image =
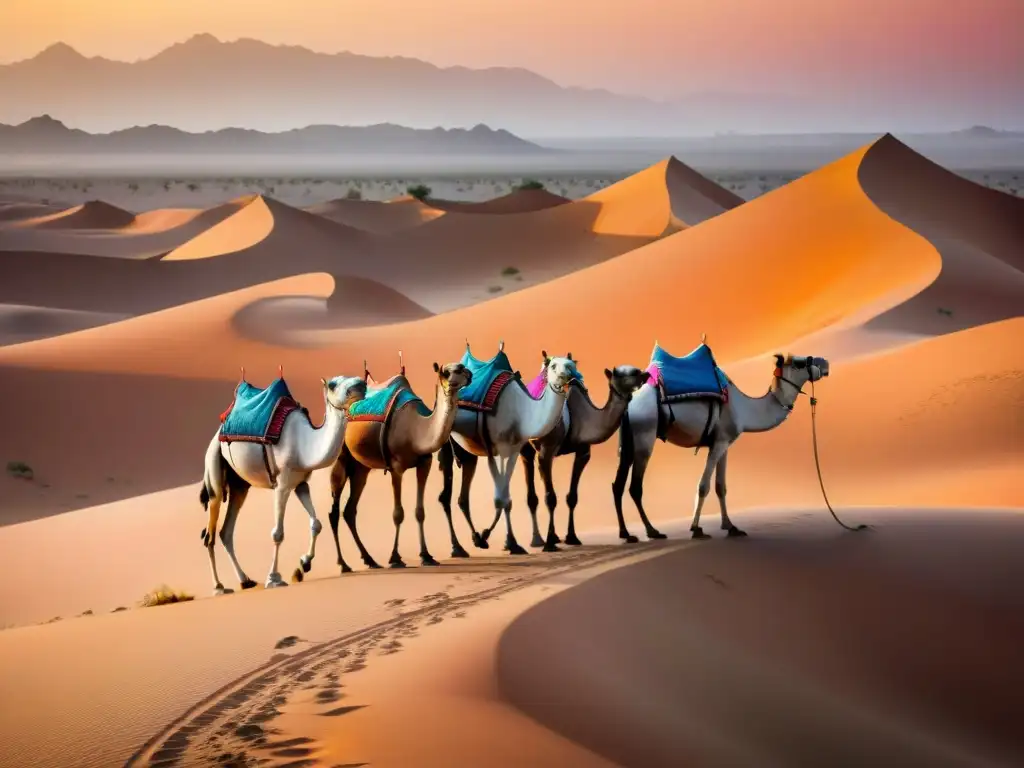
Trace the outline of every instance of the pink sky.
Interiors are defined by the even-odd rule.
[[[1024,83],[1024,0],[627,0],[291,0],[285,3],[256,0],[4,0],[0,5],[0,61],[28,58],[55,41],[64,41],[85,54],[127,60],[149,56],[198,32],[208,32],[224,40],[248,37],[327,52],[347,50],[365,54],[414,56],[441,65],[527,67],[564,85],[582,85],[658,97],[705,90],[802,93],[826,88],[849,93],[882,88],[900,93],[967,85],[1004,93]]]

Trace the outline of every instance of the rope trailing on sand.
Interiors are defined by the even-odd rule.
[[[868,530],[869,526],[865,524],[859,524],[855,528],[841,521],[830,504],[823,481],[820,465],[818,447],[816,433],[816,410],[817,400],[814,393],[814,382],[812,378],[811,383],[811,395],[810,400],[812,423],[812,441],[814,457],[819,483],[825,504],[835,521],[843,528],[851,531]]]

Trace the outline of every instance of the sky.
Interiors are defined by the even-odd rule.
[[[1024,92],[1024,0],[617,0],[241,0],[0,0],[0,63],[28,58],[55,42],[65,42],[86,55],[125,60],[145,58],[196,33],[210,33],[225,41],[247,36],[275,44],[295,44],[323,52],[349,51],[378,56],[411,56],[442,65],[526,67],[563,85],[595,87],[661,99],[692,93],[719,92],[807,95],[823,90],[851,96],[883,87],[896,96],[974,86],[996,93]]]

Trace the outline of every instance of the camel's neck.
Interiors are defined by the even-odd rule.
[[[454,422],[457,411],[457,390],[445,391],[440,382],[436,386],[434,407],[431,415],[424,417],[417,414],[415,418],[415,427],[411,436],[411,440],[415,453],[422,456],[431,455],[437,452],[449,438]]]
[[[771,430],[782,424],[789,415],[799,395],[799,386],[774,377],[771,386],[766,394],[760,397],[751,397],[742,392],[730,381],[729,386],[729,397],[734,409],[738,411],[743,432],[762,432]]]
[[[315,428],[310,425],[308,429],[303,431],[303,444],[299,446],[299,453],[304,469],[315,470],[332,465],[341,454],[345,432],[346,418],[342,411],[332,405],[325,400],[325,407],[326,411],[324,423],[320,428]]]
[[[545,384],[544,391],[539,399],[535,400],[523,389],[517,387],[517,391],[524,395],[521,414],[522,424],[521,437],[525,440],[533,440],[544,436],[553,429],[561,418],[566,396],[564,389],[561,393],[556,392],[549,384]]]
[[[570,432],[573,442],[585,445],[590,445],[604,442],[610,438],[618,428],[628,405],[628,399],[610,386],[608,400],[603,408],[597,408],[586,393],[574,386],[569,392],[570,424]]]

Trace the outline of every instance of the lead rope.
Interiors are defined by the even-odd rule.
[[[870,527],[865,524],[859,524],[855,528],[841,521],[830,504],[823,481],[820,465],[816,433],[816,410],[817,400],[814,393],[814,381],[811,379],[811,391],[810,401],[812,421],[812,441],[814,457],[819,483],[825,504],[835,521],[843,528],[852,531],[866,530]]]

